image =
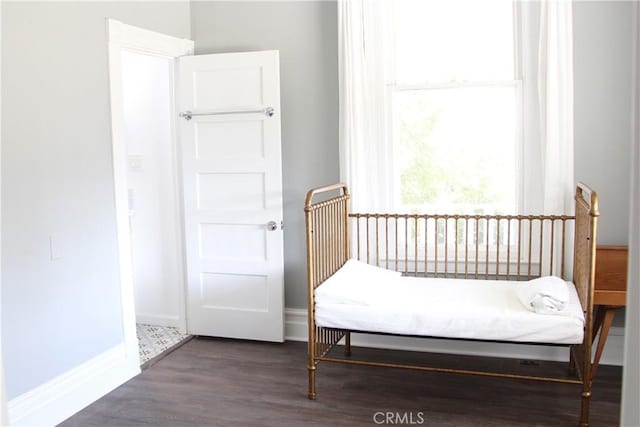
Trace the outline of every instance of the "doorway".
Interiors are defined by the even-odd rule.
[[[130,26],[114,20],[107,20],[109,39],[109,72],[111,91],[114,185],[125,348],[128,361],[138,369],[141,363],[147,362],[186,338],[186,328],[183,248],[179,162],[174,125],[174,58],[193,53],[193,42]]]
[[[180,207],[179,165],[177,159],[172,116],[173,59],[129,50],[121,50],[123,103],[127,160],[127,180],[135,313],[140,359],[143,366],[187,339],[183,300],[184,276]]]

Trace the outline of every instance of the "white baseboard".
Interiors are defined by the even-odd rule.
[[[308,342],[308,326],[307,319],[308,313],[306,309],[285,308],[285,340],[292,341],[297,341]]]
[[[500,357],[539,360],[568,361],[568,349],[563,347],[517,344],[479,342],[440,339],[416,338],[382,335],[358,334],[353,333],[351,342],[353,346],[406,350],[493,357]],[[308,337],[307,320],[307,309],[285,309],[285,340],[306,342]],[[624,328],[612,326],[600,363],[604,365],[611,365],[622,366],[623,362],[624,338]]]
[[[140,372],[138,355],[127,357],[124,344],[119,344],[84,363],[45,383],[11,400],[8,404],[10,426],[30,427],[55,426],[135,376]]]
[[[181,327],[181,323],[178,316],[172,316],[153,314],[141,313],[136,315],[136,323],[143,324],[160,326],[171,327]]]

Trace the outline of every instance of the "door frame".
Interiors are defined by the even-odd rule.
[[[106,19],[107,31],[109,80],[111,121],[112,157],[117,241],[122,310],[123,332],[127,359],[139,369],[139,355],[134,302],[134,292],[128,198],[127,175],[127,151],[123,102],[123,88],[121,54],[123,50],[172,59],[182,56],[194,54],[194,44],[192,40],[178,38],[132,26],[113,19]],[[178,284],[178,296],[179,329],[186,334],[186,310],[184,254],[183,217],[182,209],[178,208],[178,224],[181,260],[182,266],[181,276],[183,282]],[[172,121],[171,137],[175,161],[177,200],[181,200],[178,142],[175,121]],[[172,84],[172,90],[170,95],[172,116],[175,117],[175,95]]]

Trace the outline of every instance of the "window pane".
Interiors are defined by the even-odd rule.
[[[514,73],[513,4],[509,1],[449,0],[393,0],[395,72],[397,84],[426,83],[443,83],[447,82],[513,80]]]
[[[516,195],[517,183],[515,110],[517,91],[516,87],[485,87],[481,88],[461,88],[395,92],[393,97],[394,107],[394,146],[396,175],[399,180],[398,202],[404,210],[442,213],[512,213],[516,211]]]

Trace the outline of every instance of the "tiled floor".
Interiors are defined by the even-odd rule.
[[[137,324],[137,333],[139,344],[140,364],[142,365],[164,352],[172,348],[190,336],[183,334],[176,327],[166,327],[153,325]]]

